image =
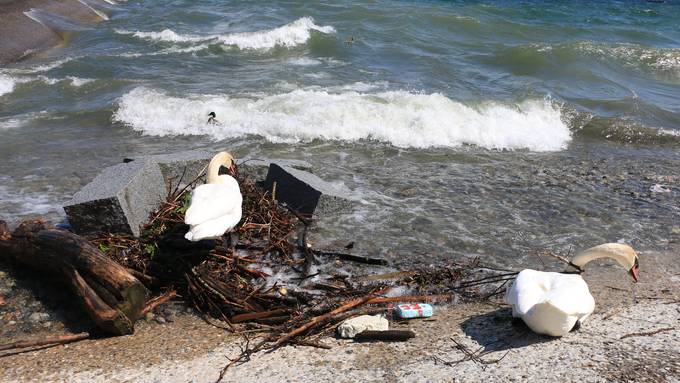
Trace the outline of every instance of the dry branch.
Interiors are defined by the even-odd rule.
[[[619,339],[623,339],[631,337],[648,336],[649,336],[664,332],[676,330],[675,329],[674,327],[669,327],[667,328],[663,328],[652,331],[646,332],[638,332],[626,334],[620,337]]]
[[[162,304],[177,296],[177,294],[174,290],[170,290],[162,295],[155,298],[147,302],[147,303],[140,313],[140,316],[142,316],[149,312],[153,311],[157,307]]]
[[[90,338],[90,334],[84,331],[83,333],[64,335],[49,337],[43,339],[28,341],[19,341],[7,344],[0,345],[0,351],[12,350],[14,349],[34,347],[40,346],[53,345],[66,344]]]
[[[388,289],[381,289],[375,293],[359,298],[352,300],[333,310],[323,315],[312,318],[310,321],[303,325],[282,336],[275,341],[272,348],[278,347],[289,340],[312,328],[321,324],[338,314],[351,309],[357,306],[364,304],[374,297],[376,294],[385,293]]]

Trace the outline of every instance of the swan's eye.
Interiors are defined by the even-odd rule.
[[[220,166],[219,170],[218,171],[218,175],[229,175],[230,173],[229,168],[228,168],[224,166]]]

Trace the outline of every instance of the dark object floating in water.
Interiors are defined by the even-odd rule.
[[[212,124],[212,125],[221,123],[216,119],[216,115],[215,112],[211,112],[207,115],[209,115],[209,120],[208,118],[207,124]]]

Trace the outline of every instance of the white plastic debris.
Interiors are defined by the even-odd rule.
[[[381,331],[385,331],[389,329],[389,323],[387,319],[380,315],[370,316],[372,315],[362,315],[357,317],[346,320],[338,326],[338,334],[344,338],[354,338],[356,334],[360,333],[367,330]]]
[[[417,303],[413,304],[400,304],[395,308],[395,312],[398,317],[403,319],[418,318],[431,317],[433,314],[433,309],[431,305],[423,303]]]
[[[667,193],[671,192],[671,188],[670,190],[667,186],[659,184],[654,184],[650,189],[651,192],[656,193]]]

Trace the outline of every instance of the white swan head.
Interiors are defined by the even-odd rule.
[[[595,259],[608,257],[613,259],[627,270],[636,283],[638,280],[638,275],[639,261],[638,256],[632,247],[624,244],[614,243],[608,243],[590,248],[576,255],[571,261],[574,265],[582,268],[589,262]]]
[[[236,172],[236,165],[233,157],[230,153],[226,152],[220,152],[215,155],[211,160],[208,166],[207,175],[208,176],[207,181],[209,183],[215,183],[219,182],[220,170],[222,169],[226,169],[226,173],[231,176],[235,176]]]

